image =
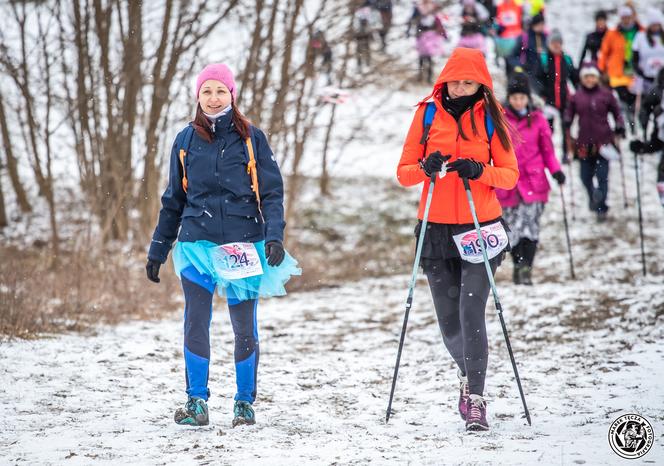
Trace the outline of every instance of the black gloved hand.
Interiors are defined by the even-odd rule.
[[[452,157],[449,155],[443,156],[440,151],[432,152],[424,161],[421,161],[421,166],[426,175],[430,177],[435,173],[441,171],[444,161],[445,162]]]
[[[616,129],[615,127],[614,134],[617,136],[621,138],[624,138],[626,135],[626,129],[623,127],[617,127]]]
[[[629,144],[630,150],[636,154],[640,154],[645,153],[646,149],[646,145],[643,141],[637,140],[631,140]]]
[[[456,171],[461,178],[466,178],[472,180],[476,180],[482,175],[484,167],[482,163],[469,159],[460,158],[452,162],[448,166],[448,171]]]
[[[159,270],[161,265],[158,261],[148,259],[146,266],[146,270],[148,279],[153,282],[158,283],[160,282],[159,274]]]
[[[566,177],[562,171],[558,171],[554,173],[553,172],[552,176],[558,183],[559,185],[563,185],[565,182]]]
[[[282,263],[285,256],[285,252],[283,247],[281,243],[277,241],[269,241],[265,246],[265,250],[268,261],[268,265],[274,267],[278,266]]]

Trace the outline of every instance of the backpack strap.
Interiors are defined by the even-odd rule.
[[[424,128],[420,144],[424,145],[424,151],[426,156],[426,143],[428,139],[429,133],[436,111],[436,107],[434,102],[429,102],[428,101],[423,120],[423,128]],[[485,110],[485,129],[488,137],[489,153],[490,161],[491,159],[491,141],[495,131],[494,123],[488,111]]]
[[[423,122],[423,132],[422,137],[419,144],[425,145],[428,138],[430,129],[435,116],[436,110],[435,102],[427,102]]]
[[[186,172],[186,157],[190,147],[192,138],[193,138],[194,128],[190,125],[185,128],[185,133],[183,137],[185,144],[179,148],[179,157],[182,168],[183,173],[182,180],[182,186],[185,193],[187,192],[188,186],[188,182]]]
[[[245,140],[245,142],[249,156],[249,160],[247,166],[247,172],[251,178],[251,187],[255,194],[259,212],[262,219],[261,200],[259,191],[259,187],[257,171],[257,164],[254,152],[252,140],[251,135]]]

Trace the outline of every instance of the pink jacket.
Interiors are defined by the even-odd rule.
[[[547,168],[550,173],[558,172],[561,168],[556,158],[552,141],[552,135],[547,121],[542,112],[537,109],[530,114],[530,127],[528,123],[528,117],[518,118],[508,107],[505,111],[506,118],[515,130],[511,135],[514,143],[520,176],[516,187],[511,190],[494,189],[502,207],[514,207],[518,205],[521,199],[528,204],[536,202],[547,202],[550,188],[544,169]]]

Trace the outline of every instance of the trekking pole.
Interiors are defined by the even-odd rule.
[[[617,149],[620,156],[619,162],[620,168],[622,186],[623,200],[624,208],[628,207],[627,195],[626,190],[626,184],[624,170],[624,166],[621,148],[620,147],[620,139],[617,137],[616,142]]]
[[[573,259],[571,247],[571,243],[567,218],[566,209],[566,204],[564,195],[564,191],[562,185],[559,185],[562,203],[564,223],[567,244],[569,259],[571,278],[575,280],[575,275],[573,263]]]
[[[635,168],[635,172],[637,192],[638,217],[640,238],[641,258],[643,275],[646,276],[647,272],[646,267],[644,245],[643,222],[642,217],[642,211],[640,189],[639,162],[639,155],[634,151]]]
[[[406,307],[395,366],[389,400],[386,415],[386,423],[388,423],[391,413],[391,409],[398,373],[403,346],[405,338],[409,314],[412,304],[414,289],[416,282],[417,275],[423,243],[425,233],[428,220],[428,216],[437,173],[433,173],[430,178],[430,182],[420,231],[416,250],[416,254],[412,273],[408,295],[406,302]]]
[[[523,404],[525,416],[529,425],[531,425],[531,420],[528,408],[526,402],[517,368],[505,323],[502,313],[502,307],[498,296],[493,274],[491,269],[486,251],[486,243],[481,233],[481,229],[478,220],[468,180],[467,178],[462,178],[469,204],[471,213],[478,237],[478,240],[481,241],[481,247],[485,266],[492,291],[495,305],[501,324],[512,366],[515,376],[521,399]]]
[[[573,161],[572,157],[569,164],[570,192],[570,196],[571,198],[570,205],[572,221],[575,221],[575,204],[574,181],[574,176]]]

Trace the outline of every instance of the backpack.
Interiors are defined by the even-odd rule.
[[[424,130],[420,142],[424,147],[424,155],[426,155],[426,147],[431,126],[437,109],[434,102],[427,102],[427,104],[423,120],[423,126]],[[491,117],[488,112],[485,111],[485,129],[488,137],[489,145],[489,155],[491,160],[490,143],[494,133],[494,124]]]
[[[254,154],[252,139],[251,136],[244,141],[249,155],[249,160],[247,164],[247,172],[251,178],[251,188],[255,195],[258,206],[258,210],[262,218],[261,201],[259,191],[259,185],[258,181],[256,160]],[[183,173],[182,178],[182,186],[185,193],[187,192],[188,186],[188,182],[186,174],[186,157],[190,147],[192,138],[195,131],[192,125],[188,125],[185,129],[183,141],[187,141],[179,148],[179,158],[182,168]]]

